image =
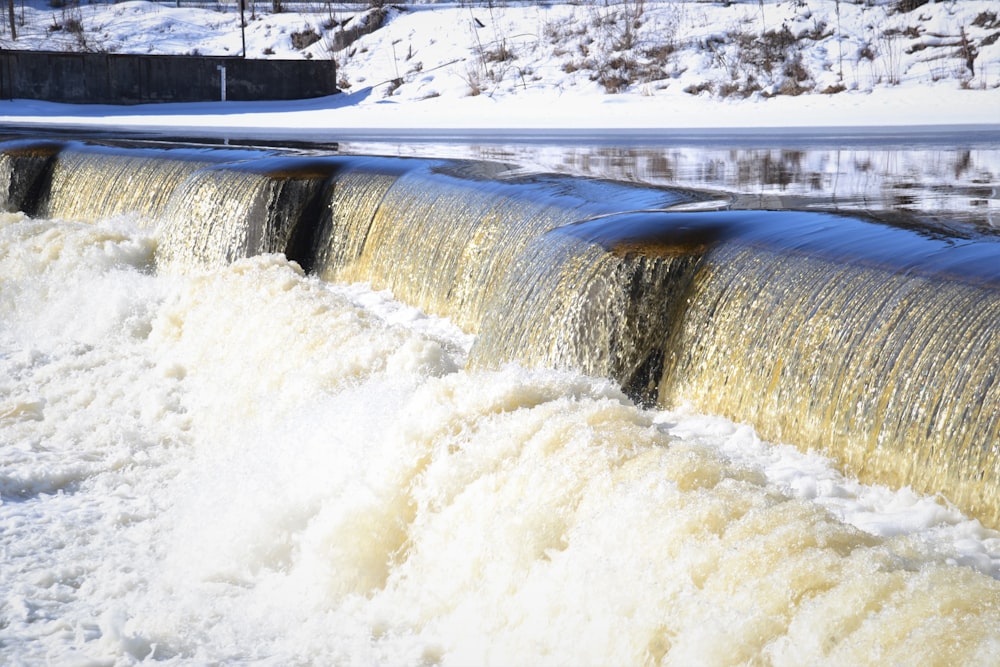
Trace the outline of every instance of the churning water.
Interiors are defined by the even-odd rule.
[[[245,189],[214,161],[185,159],[166,163],[170,193],[132,211],[39,192],[20,199],[34,213],[0,213],[0,654],[8,664],[448,664],[993,664],[1000,655],[1000,537],[931,493],[860,484],[822,456],[762,441],[753,427],[684,407],[685,391],[701,401],[696,373],[667,403],[649,394],[651,377],[689,362],[635,336],[677,311],[639,308],[612,288],[670,301],[683,281],[685,297],[717,304],[715,317],[699,306],[670,339],[722,359],[719,323],[742,316],[720,296],[700,297],[734,281],[704,253],[720,239],[741,238],[724,256],[771,248],[756,227],[698,228],[699,218],[663,239],[633,225],[641,240],[608,231],[608,208],[663,209],[684,201],[684,195],[555,180],[505,186],[475,167],[437,164],[434,185],[395,162],[363,161],[317,167],[281,161],[243,170],[256,185]],[[962,255],[959,280],[937,282],[950,303],[986,281],[974,256]],[[838,256],[806,253],[807,240],[798,239],[786,285],[823,270]],[[617,331],[579,301],[561,307],[542,295],[571,288],[587,294],[626,326]],[[306,254],[284,203],[320,213],[312,237],[322,248]],[[470,210],[481,224],[456,222],[447,241],[434,238],[435,214]],[[896,269],[872,249],[852,289]],[[896,294],[919,295],[928,274],[908,268]],[[529,288],[512,278],[538,269],[533,258],[559,265]],[[505,310],[518,322],[505,345],[498,325]],[[921,247],[930,266],[951,258],[939,246]],[[312,185],[318,172],[336,173],[333,189]],[[764,395],[774,377],[745,374]],[[493,241],[513,219],[519,227],[499,244]],[[692,327],[713,331],[691,345]],[[541,319],[552,335],[547,338],[528,322]],[[462,182],[479,183],[472,196],[459,191]],[[74,168],[78,185],[91,167]]]

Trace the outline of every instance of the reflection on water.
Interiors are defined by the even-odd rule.
[[[846,211],[902,211],[929,217],[1000,228],[1000,145],[993,141],[959,147],[929,142],[879,144],[855,139],[838,144],[827,141],[819,148],[770,142],[772,147],[740,145],[723,146],[721,141],[696,142],[692,145],[548,145],[542,142],[480,143],[347,142],[339,144],[341,153],[478,158],[512,163],[524,171],[546,171],[651,184],[723,192],[734,207],[755,209],[806,208]]]

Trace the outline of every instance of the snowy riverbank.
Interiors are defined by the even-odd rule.
[[[201,132],[326,134],[358,128],[510,128],[611,129],[758,128],[977,125],[1000,123],[1000,22],[990,1],[928,4],[908,12],[895,11],[892,4],[868,7],[830,2],[723,4],[656,2],[592,5],[514,3],[493,9],[421,4],[389,9],[381,28],[334,52],[334,36],[368,15],[359,7],[332,4],[308,13],[254,11],[241,32],[238,10],[220,3],[220,10],[175,7],[139,1],[81,6],[71,11],[27,6],[17,41],[0,40],[4,48],[83,48],[138,52],[240,54],[244,37],[248,57],[325,58],[336,62],[343,95],[295,102],[218,103],[124,107],[59,105],[26,100],[0,101],[0,124],[127,129],[191,128]],[[77,33],[67,34],[67,16],[80,26]]]

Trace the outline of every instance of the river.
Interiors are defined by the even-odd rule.
[[[278,252],[194,264],[178,259],[177,215],[152,219],[123,210],[91,220],[52,203],[44,216],[11,211],[0,216],[0,647],[7,664],[522,664],[995,664],[1000,651],[1000,534],[965,515],[938,494],[860,482],[831,459],[796,442],[767,442],[753,425],[678,404],[642,406],[608,376],[530,363],[468,364],[478,339],[459,319],[432,314],[371,283],[320,278]],[[694,208],[865,210],[910,216],[988,243],[999,204],[999,149],[922,147],[894,156],[869,146],[817,153],[800,147],[554,146],[532,142],[400,142],[339,142],[336,153],[501,159],[504,171],[529,180],[541,170],[708,192]],[[197,219],[195,194],[188,190],[185,220]],[[329,149],[297,147],[307,157]]]

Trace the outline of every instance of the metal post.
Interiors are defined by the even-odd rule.
[[[245,8],[246,0],[239,0],[242,46],[242,55],[245,60],[246,56],[246,48],[245,29],[246,25],[245,16]]]
[[[221,101],[226,101],[226,67],[222,65],[217,65],[217,69],[219,70],[220,74],[220,81]]]

